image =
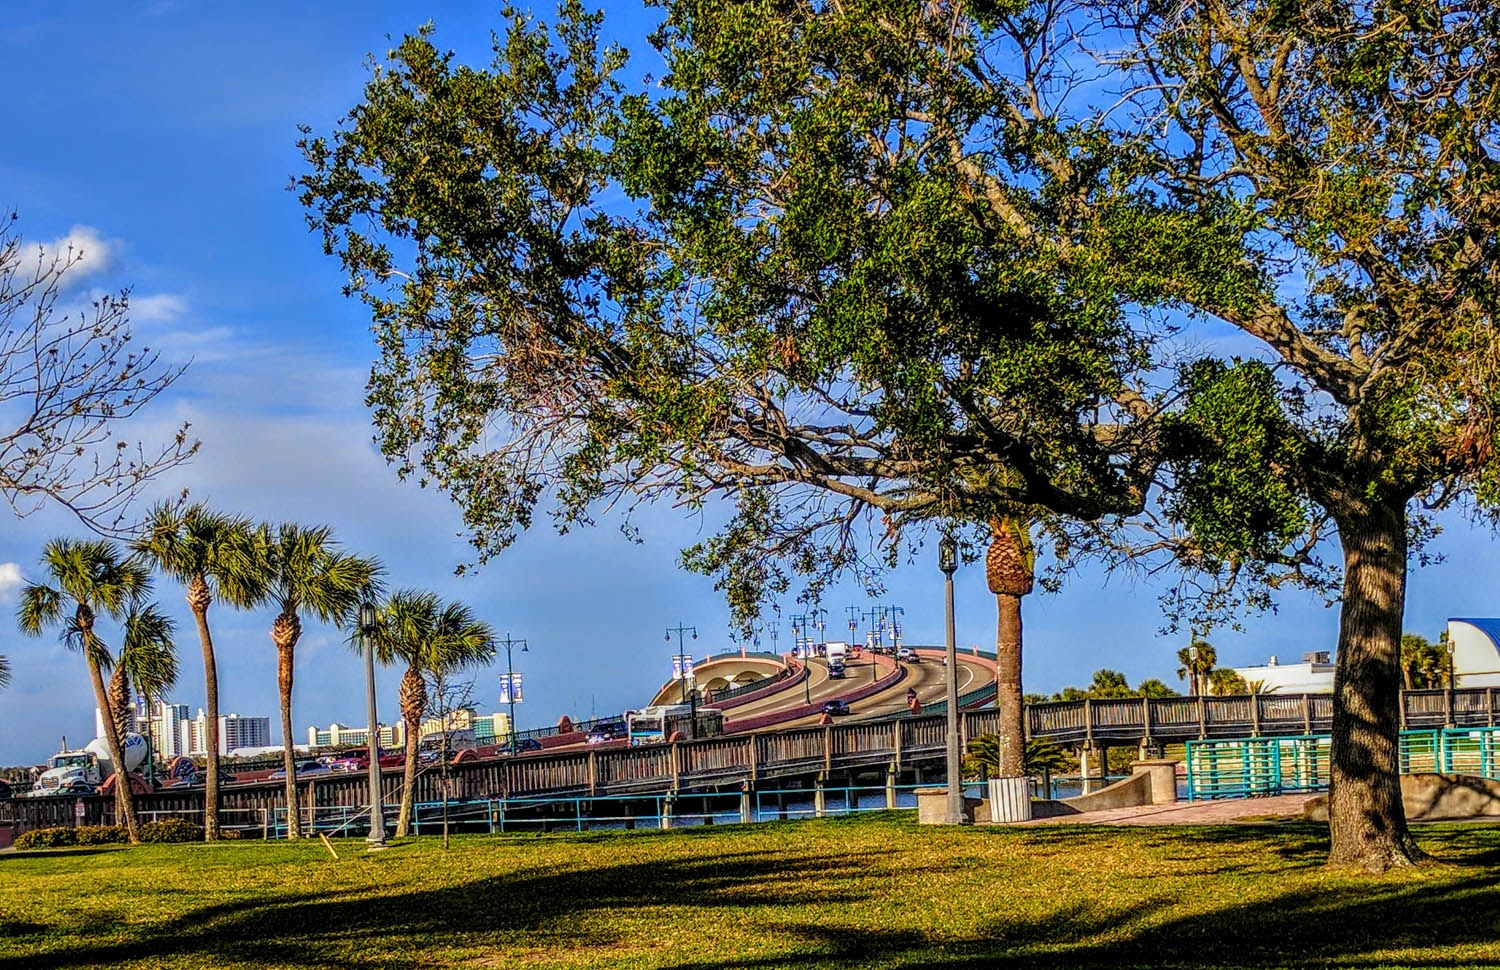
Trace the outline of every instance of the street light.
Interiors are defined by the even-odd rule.
[[[957,542],[950,536],[944,536],[939,542],[939,566],[945,577],[946,660],[947,670],[947,736],[946,740],[947,784],[947,824],[963,825],[965,821],[963,810],[963,794],[959,737],[956,648],[953,575],[957,568]]]
[[[697,640],[696,628],[685,626],[680,623],[677,628],[667,628],[665,640],[670,644],[674,631],[677,635],[679,648],[677,654],[679,672],[682,680],[682,701],[690,705],[689,740],[696,740],[696,731],[697,699],[696,688],[688,690],[689,670],[686,660],[683,638],[684,633],[691,633],[692,639]]]
[[[379,758],[379,740],[374,669],[374,653],[373,636],[377,622],[376,608],[372,603],[363,602],[358,610],[358,631],[364,647],[366,665],[367,699],[369,727],[367,738],[370,821],[370,829],[367,838],[367,849],[372,850],[385,848],[386,836],[383,814],[383,799]]]
[[[509,730],[511,755],[518,754],[518,739],[515,714],[515,705],[518,699],[518,694],[515,674],[513,669],[512,652],[514,647],[519,645],[523,653],[529,652],[527,639],[513,640],[507,632],[506,638],[498,643],[505,647],[507,656],[506,699],[509,709]]]
[[[1194,697],[1202,694],[1200,681],[1201,677],[1198,665],[1200,651],[1195,642],[1188,647],[1188,664]]]

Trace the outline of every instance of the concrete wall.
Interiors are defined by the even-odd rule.
[[[1500,817],[1500,781],[1474,776],[1451,774],[1414,774],[1400,776],[1402,795],[1408,821],[1416,821],[1478,817]],[[1328,796],[1321,795],[1304,802],[1303,815],[1306,820],[1327,822],[1328,818]]]

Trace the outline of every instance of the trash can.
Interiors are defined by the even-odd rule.
[[[1021,777],[991,778],[988,783],[988,792],[990,807],[990,821],[996,823],[1028,821],[1032,818],[1031,806],[1030,781],[1029,777]]]

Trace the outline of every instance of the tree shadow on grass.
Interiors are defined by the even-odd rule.
[[[430,949],[457,935],[529,932],[544,937],[566,927],[570,946],[617,944],[618,934],[582,919],[595,910],[611,913],[642,907],[689,907],[723,909],[726,932],[736,923],[734,915],[753,908],[821,904],[856,904],[863,896],[811,887],[811,882],[862,869],[858,857],[805,856],[789,859],[780,854],[753,852],[698,859],[661,860],[554,872],[535,871],[485,878],[431,890],[352,898],[332,892],[291,894],[200,908],[183,913],[169,935],[157,935],[159,927],[146,928],[134,940],[78,946],[75,940],[60,942],[57,949],[35,956],[0,959],[0,970],[80,967],[191,956],[213,966],[216,961],[293,967],[394,968],[434,966]],[[781,884],[774,895],[764,890],[770,879]]]

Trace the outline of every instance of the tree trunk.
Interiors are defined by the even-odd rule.
[[[402,796],[394,838],[402,838],[409,834],[414,804],[414,789],[417,772],[421,724],[420,719],[405,717],[406,738]]]
[[[292,701],[294,650],[301,631],[300,620],[294,611],[284,610],[273,623],[272,638],[278,652],[278,681],[283,739],[283,763],[285,774],[285,792],[287,819],[287,838],[292,839],[300,838],[300,821],[292,728]],[[368,744],[370,757],[378,757],[378,743]]]
[[[123,756],[123,744],[113,719],[109,714],[108,698],[102,674],[91,646],[87,641],[92,640],[92,633],[86,633],[85,653],[97,705],[102,713],[101,719],[106,743],[114,768],[115,778],[114,793],[118,825],[123,820],[130,844],[140,844],[139,829],[134,807],[133,794]]]
[[[195,576],[188,584],[186,599],[195,619],[203,658],[205,689],[205,711],[206,719],[204,737],[206,767],[204,801],[204,841],[216,841],[219,837],[219,713],[218,682],[214,648],[206,613],[211,603],[211,592],[203,576]]]
[[[1003,777],[1019,777],[1025,775],[1025,733],[1022,697],[1022,633],[1021,596],[1001,593],[996,595],[998,614],[996,652],[996,677],[999,737],[998,776]]]
[[[414,787],[417,771],[418,750],[420,743],[421,719],[427,703],[426,685],[421,673],[415,665],[410,665],[403,676],[399,695],[402,715],[406,730],[404,777],[401,801],[395,835],[398,839],[407,835],[410,827],[414,801]]]
[[[1405,502],[1389,501],[1365,505],[1358,514],[1336,515],[1344,558],[1344,578],[1334,690],[1329,808],[1331,843],[1329,865],[1356,867],[1375,872],[1410,865],[1424,857],[1408,830],[1399,783],[1399,717],[1400,657],[1407,553]]]

